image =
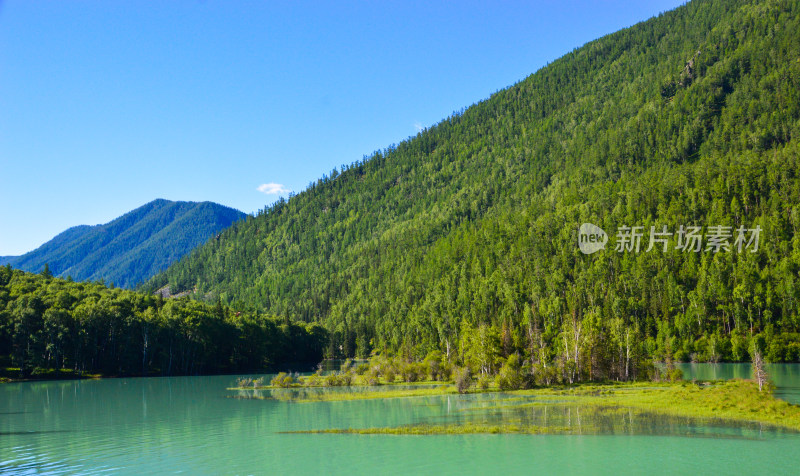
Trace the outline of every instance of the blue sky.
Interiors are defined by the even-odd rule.
[[[640,1],[454,2],[420,1],[327,2],[151,1],[0,1],[0,256],[28,252],[72,225],[104,223],[155,198],[217,202],[250,213],[293,191],[298,192],[330,170],[403,140],[453,113],[525,78],[543,66],[582,44],[683,4],[673,0]]]

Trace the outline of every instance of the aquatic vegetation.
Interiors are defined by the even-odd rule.
[[[612,406],[635,409],[653,413],[707,419],[716,419],[742,422],[747,421],[768,424],[800,431],[800,407],[775,398],[771,391],[759,392],[756,382],[743,380],[707,382],[697,384],[688,382],[676,383],[645,383],[605,385],[584,385],[573,387],[525,390],[511,393],[512,395],[537,396],[556,396],[560,401],[587,406]],[[535,401],[520,403],[517,407],[536,405]]]
[[[619,412],[637,416],[644,413],[679,418],[688,418],[706,421],[720,421],[735,424],[762,424],[800,432],[800,407],[775,398],[769,387],[760,392],[756,382],[743,380],[688,383],[659,382],[588,384],[540,388],[503,392],[501,397],[487,405],[466,409],[465,412],[483,412],[490,411],[511,413],[543,406],[575,408],[577,412]],[[438,396],[455,394],[459,391],[451,385],[436,383],[396,389],[388,387],[352,387],[334,391],[311,388],[274,389],[249,395],[240,394],[235,398],[275,399],[299,403]],[[409,427],[385,429],[335,430],[322,432],[418,434],[481,433],[541,433],[541,429],[528,427],[530,423],[517,423],[515,427],[508,420],[483,424],[471,422],[468,428],[455,428],[448,426]],[[584,426],[582,431],[591,431],[590,427]],[[485,393],[495,393],[491,389]]]
[[[334,391],[317,388],[270,389],[265,393],[259,394],[256,398],[262,399],[269,398],[296,403],[347,401],[358,400],[399,398],[446,395],[455,393],[451,386],[439,385],[416,385],[412,388],[405,388],[395,389],[384,387],[348,387],[338,388]]]
[[[560,434],[572,432],[569,427],[561,427],[515,424],[492,424],[470,423],[466,424],[433,425],[429,424],[407,425],[396,427],[387,427],[352,429],[332,429],[286,432],[288,433],[335,434],[393,435],[448,435],[471,434],[499,434],[508,433],[531,434]]]
[[[713,419],[740,422],[756,422],[800,431],[800,407],[777,399],[773,395],[771,385],[741,380],[704,382],[676,382],[680,377],[679,370],[670,367],[656,373],[660,377],[658,381],[636,382],[614,382],[549,386],[517,390],[530,384],[523,371],[522,363],[514,356],[509,357],[500,369],[493,382],[488,373],[481,373],[475,384],[469,367],[457,367],[452,370],[453,381],[418,380],[429,376],[442,377],[441,362],[435,373],[431,371],[430,358],[423,362],[403,362],[396,358],[378,356],[356,367],[348,360],[337,370],[324,375],[321,369],[309,376],[293,376],[282,373],[273,378],[270,387],[262,387],[263,379],[240,378],[234,390],[249,391],[239,393],[236,398],[274,399],[299,403],[312,402],[419,397],[451,394],[505,392],[503,398],[494,404],[497,410],[507,411],[556,403],[584,407],[599,407],[622,408],[632,411],[708,420]],[[408,382],[415,382],[413,386],[395,382],[395,375],[400,375]],[[328,387],[332,390],[323,390],[317,387]]]
[[[294,380],[291,375],[284,372],[281,372],[270,381],[270,385],[277,387],[281,387],[286,388],[291,387],[294,382]]]

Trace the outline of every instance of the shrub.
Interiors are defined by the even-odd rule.
[[[395,381],[396,375],[395,370],[393,366],[388,366],[383,368],[383,376],[385,380],[387,383],[391,383]]]
[[[660,374],[659,370],[653,361],[644,359],[642,359],[634,365],[634,380],[642,381],[653,380],[657,381]]]
[[[675,382],[679,381],[683,379],[683,373],[681,369],[677,368],[672,368],[667,372],[666,377],[670,382]]]
[[[320,386],[324,384],[324,377],[322,374],[322,370],[321,366],[318,366],[317,370],[310,376],[305,380],[305,384],[309,386]]]
[[[423,369],[421,364],[411,362],[403,364],[401,370],[401,374],[404,381],[410,383],[415,382],[425,377],[425,373]]]
[[[365,363],[362,363],[357,366],[355,370],[356,374],[360,376],[365,374],[370,368],[369,364]]]
[[[337,373],[333,372],[334,373],[329,374],[324,377],[324,385],[327,386],[341,386],[342,384]]]
[[[453,373],[453,367],[450,363],[445,361],[442,364],[439,370],[440,374],[439,379],[443,381],[451,380]]]
[[[734,331],[731,337],[731,348],[732,360],[739,362],[744,361],[748,359],[749,354],[747,350],[748,344],[747,338],[741,335],[738,331]]]
[[[554,365],[546,365],[542,363],[538,363],[533,366],[534,383],[537,385],[545,386],[557,383],[559,379],[559,375],[558,368]]]
[[[515,390],[523,388],[526,382],[526,379],[522,371],[521,363],[518,354],[511,354],[501,368],[496,377],[495,382],[501,390]]]
[[[765,361],[770,362],[782,362],[785,358],[786,351],[785,342],[778,337],[773,337],[770,341],[765,357]]]
[[[470,373],[469,368],[465,367],[463,368],[455,368],[453,371],[454,381],[457,391],[461,394],[467,393],[472,383],[472,379]]]
[[[436,350],[428,353],[424,361],[424,363],[427,368],[427,372],[432,380],[442,380],[442,363],[443,355],[441,351]]]
[[[365,378],[367,385],[374,386],[379,384],[379,376],[378,372],[376,368],[372,368],[365,374]]]
[[[785,358],[786,362],[795,362],[800,360],[800,342],[792,342],[787,345],[786,357]]]
[[[270,382],[272,386],[280,387],[285,388],[291,387],[294,382],[294,380],[292,376],[284,372],[281,372],[275,376]]]
[[[324,377],[324,386],[351,386],[353,379],[353,373],[349,371],[341,371],[339,372],[334,372]]]
[[[690,353],[686,350],[682,348],[681,348],[674,353],[673,358],[675,361],[680,362],[686,362],[690,361]]]

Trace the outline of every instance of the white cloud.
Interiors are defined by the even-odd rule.
[[[292,191],[287,188],[281,184],[271,182],[269,183],[262,184],[257,187],[258,191],[268,195],[277,195],[286,194]]]
[[[422,132],[424,128],[422,124],[419,122],[415,122],[414,125],[418,132]]]

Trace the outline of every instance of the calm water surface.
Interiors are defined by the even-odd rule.
[[[0,385],[0,474],[166,474],[544,474],[796,474],[800,463],[800,435],[753,425],[739,427],[615,411],[593,412],[556,403],[524,409],[506,407],[506,394],[424,397],[365,401],[297,403],[271,399],[235,399],[238,392],[226,390],[235,380],[234,376],[116,379],[93,381],[33,382]],[[572,428],[574,435],[489,435],[421,436],[295,434],[282,432],[335,428],[357,428],[468,421],[510,421]],[[769,370],[784,396],[800,400],[800,365],[772,365]],[[683,368],[686,378],[717,378],[746,377],[747,366],[702,364]]]
[[[731,379],[735,378],[744,379],[753,379],[752,365],[743,363],[722,363],[714,364],[701,363],[697,364],[676,364],[684,373],[684,378],[689,380],[694,379],[702,380]],[[765,368],[771,381],[776,385],[775,396],[795,404],[800,404],[800,364],[766,364]]]

